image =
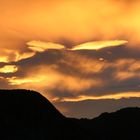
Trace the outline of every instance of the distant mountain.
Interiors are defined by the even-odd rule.
[[[78,121],[80,125],[85,127],[88,131],[89,129],[93,135],[93,140],[95,139],[96,140],[136,140],[140,139],[140,108],[125,108],[123,109],[116,111],[118,112],[108,113],[104,113],[102,114],[98,117],[90,120],[86,119],[74,119],[77,123]]]
[[[103,113],[98,117],[90,120],[86,119],[81,119],[67,118],[60,113],[47,99],[40,94],[34,91],[22,90],[0,90],[0,136],[1,140],[60,140],[117,140],[139,140],[140,138],[139,134],[140,126],[140,108],[128,108],[122,109],[116,112],[110,113]]]

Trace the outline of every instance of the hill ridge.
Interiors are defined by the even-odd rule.
[[[0,138],[7,140],[23,140],[27,139],[40,140],[55,140],[59,139],[64,140],[79,140],[77,139],[84,140],[122,140],[136,140],[140,139],[139,133],[140,123],[140,108],[137,107],[133,108],[132,107],[128,108],[124,108],[112,113],[103,113],[98,117],[91,119],[80,119],[68,118],[61,114],[51,103],[51,102],[39,93],[35,91],[29,90],[18,89],[14,90],[0,90]]]

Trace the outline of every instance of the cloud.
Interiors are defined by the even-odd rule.
[[[88,42],[75,46],[71,48],[67,48],[63,45],[57,43],[47,42],[32,40],[34,41],[27,42],[28,48],[29,49],[35,52],[42,52],[52,49],[50,50],[54,49],[59,50],[65,50],[63,49],[71,51],[82,50],[99,50],[103,48],[112,47],[123,45],[127,44],[128,42],[129,41],[122,40],[118,40],[102,41],[98,41]]]
[[[24,88],[31,89],[39,91],[45,95],[45,96],[53,101],[73,101],[89,99],[121,98],[124,97],[139,97],[140,93],[139,84],[140,86],[139,73],[139,50],[133,50],[127,47],[121,45],[117,47],[112,47],[102,48],[97,51],[95,50],[85,50],[73,51],[66,49],[60,51],[55,49],[51,49],[41,52],[36,53],[35,55],[29,58],[20,60],[20,61],[11,63],[12,65],[16,65],[19,69],[15,73],[8,75],[3,73],[2,76],[6,79],[8,86],[19,88]],[[54,45],[56,43],[50,43]]]
[[[110,99],[115,99],[128,98],[135,97],[140,98],[140,91],[136,92],[128,92],[113,94],[111,94],[99,96],[90,95],[92,96],[80,95],[76,97],[66,98],[65,98],[61,100],[59,100],[58,101],[63,102],[75,102],[87,100],[95,100]],[[53,100],[56,102],[58,102],[56,101],[58,100]]]
[[[35,53],[30,51],[22,51],[19,49],[10,48],[10,49],[2,47],[0,53],[0,62],[4,62],[7,63],[12,62],[16,62],[23,59],[29,58],[35,55]]]
[[[72,94],[75,96],[79,96],[75,94],[77,93],[77,94],[81,91],[83,91],[90,88],[90,87],[94,87],[98,86],[101,81],[97,79],[96,80],[92,79],[88,79],[76,76],[71,75],[67,75],[62,73],[57,70],[57,65],[46,66],[44,65],[39,65],[41,66],[29,67],[28,65],[28,70],[27,72],[25,68],[25,72],[23,69],[24,75],[22,78],[21,75],[17,76],[13,76],[9,78],[7,78],[7,80],[11,86],[16,86],[20,88],[25,88],[37,90],[43,92],[45,92],[48,97],[52,96],[53,101],[54,100],[62,95],[59,95],[58,97],[53,95],[52,91],[57,89],[58,90],[61,92],[66,91],[73,92]],[[50,92],[50,95],[48,95],[48,92]]]
[[[28,48],[33,51],[38,52],[43,52],[50,49],[59,49],[57,50],[61,49],[60,50],[65,48],[66,47],[60,44],[49,42],[38,41],[34,40],[34,41],[27,42],[27,44],[29,47]]]
[[[120,40],[114,40],[110,41],[99,41],[89,42],[76,46],[70,50],[98,50],[104,48],[110,47],[113,46],[111,47],[115,46],[126,45],[124,44],[128,43],[128,41]]]
[[[0,73],[14,73],[18,71],[18,67],[14,65],[6,65],[0,68]]]
[[[47,42],[39,42],[39,47],[41,47],[42,43],[45,44],[45,49],[41,51],[28,50],[29,45],[26,45],[27,49],[19,52],[23,54],[30,53],[34,52],[34,55],[20,60],[6,63],[1,63],[0,67],[0,82],[1,88],[6,88],[10,89],[17,88],[23,88],[35,90],[41,93],[55,104],[58,109],[68,116],[75,117],[85,116],[90,118],[98,115],[102,112],[107,111],[112,111],[121,107],[139,105],[138,103],[132,105],[132,101],[128,103],[129,98],[133,98],[133,97],[140,98],[140,70],[139,65],[140,61],[139,50],[133,48],[127,47],[127,44],[115,47],[109,46],[101,48],[97,51],[98,50],[87,50],[81,49],[77,51],[71,51],[69,48],[65,47],[65,49],[48,49],[48,45]],[[92,109],[94,106],[94,112],[88,113],[86,108],[89,108],[89,99],[95,102],[91,105]],[[74,108],[72,104],[82,105],[83,107]],[[128,98],[123,101],[126,103],[126,105],[122,104],[122,98]],[[113,105],[113,107],[109,106],[115,102],[119,102]],[[55,43],[50,43],[51,45],[55,46]],[[103,41],[98,41],[99,44]],[[80,109],[77,114],[77,109]],[[84,102],[87,102],[84,106]],[[34,46],[38,41],[34,44],[33,42]],[[96,105],[94,104],[97,101]],[[108,106],[107,101],[109,104]]]
[[[139,6],[140,4],[138,0],[133,1],[121,0],[89,0],[85,1],[81,0],[73,0],[69,1],[59,0],[46,1],[42,0],[38,1],[30,0],[28,3],[23,0],[19,2],[15,0],[1,0],[0,5],[0,9],[2,9],[0,15],[1,20],[0,29],[1,33],[0,38],[1,45],[4,47],[9,48],[12,46],[17,48],[22,44],[31,40],[42,40],[52,42],[66,43],[62,40],[66,40],[74,44],[81,44],[79,43],[95,40],[111,40],[113,39],[128,40],[131,47],[137,45],[137,48],[139,48],[138,44],[140,43],[139,39],[140,35],[139,26],[140,28],[139,19],[139,12],[140,14]]]
[[[136,78],[140,77],[140,68],[139,63],[140,65],[140,60],[130,59],[121,59],[120,61],[119,59],[115,65],[116,66],[118,71],[116,73],[115,77],[120,80],[126,80],[134,77],[138,77]]]

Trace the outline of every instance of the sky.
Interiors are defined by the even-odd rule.
[[[100,113],[108,111],[109,112],[125,107],[132,106],[140,106],[140,52],[140,21],[139,17],[140,13],[140,0],[65,0],[27,0],[1,0],[0,3],[0,83],[0,89],[15,89],[19,88],[35,90],[39,92],[47,98],[65,115],[71,117],[86,117],[90,118],[98,116]]]

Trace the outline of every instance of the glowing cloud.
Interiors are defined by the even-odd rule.
[[[42,75],[41,77],[39,76],[36,77],[34,78],[35,77],[31,78],[21,78],[23,79],[16,77],[7,78],[8,82],[9,80],[10,85],[19,85],[26,84],[35,83],[33,84],[40,83],[43,79]]]
[[[98,96],[79,96],[76,98],[65,98],[60,101],[64,102],[64,101],[68,102],[66,101],[71,102],[76,102],[86,100],[92,100],[93,98],[93,100],[108,99],[118,99],[125,98],[138,97],[139,99],[140,95],[140,92],[122,92],[124,93],[119,93],[110,95]],[[55,101],[53,102],[57,101],[57,99],[52,101]]]
[[[29,49],[35,52],[43,52],[47,50],[52,49],[63,50],[63,49],[71,51],[82,50],[98,50],[103,48],[112,47],[123,45],[126,45],[124,44],[128,43],[128,41],[122,40],[118,40],[102,41],[96,41],[84,43],[73,47],[74,48],[68,49],[63,45],[51,42],[35,41],[36,40],[28,42],[27,41],[28,49]]]
[[[63,49],[66,47],[60,44],[50,42],[36,41],[31,41],[26,44],[29,46],[28,48],[33,51],[38,52],[43,52],[50,49],[59,49],[57,50],[62,49]]]
[[[18,67],[14,65],[5,65],[4,67],[0,68],[0,73],[14,73],[18,71]]]
[[[112,47],[123,45],[126,45],[124,44],[128,43],[128,41],[122,40],[114,40],[110,41],[99,41],[89,42],[76,46],[70,50],[98,50],[103,48]]]
[[[71,54],[67,53],[68,54],[64,54],[64,58],[65,59],[61,60],[61,63],[65,64],[77,70],[83,74],[90,74],[102,72],[107,66],[107,64],[105,63],[103,58],[95,59],[90,58],[79,54],[73,53],[75,54]]]
[[[17,62],[24,59],[30,58],[36,54],[35,52],[30,52],[18,53],[17,51],[16,56],[14,61]]]
[[[139,78],[140,76],[140,60],[130,59],[124,59],[116,61],[115,65],[114,63],[114,68],[115,66],[117,70],[114,76],[114,78],[115,76],[117,80],[125,80],[135,77]]]
[[[4,63],[13,62],[17,62],[17,61],[32,57],[33,56],[35,55],[35,52],[30,52],[32,51],[26,52],[21,52],[20,50],[16,49],[9,49],[1,48],[0,55],[0,62],[6,62]]]

